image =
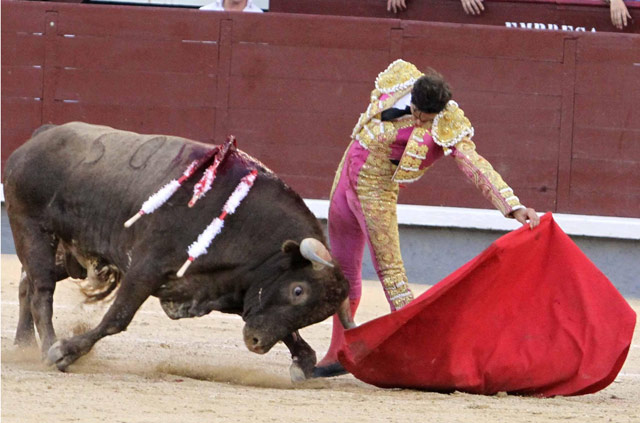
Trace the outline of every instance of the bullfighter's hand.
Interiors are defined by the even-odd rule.
[[[479,15],[483,10],[484,12],[484,7],[482,1],[484,0],[461,0],[462,5],[464,10],[466,14]]]
[[[513,217],[519,222],[523,225],[529,225],[530,229],[532,229],[539,225],[540,220],[535,210],[531,208],[522,208],[524,209],[519,209],[513,212]]]
[[[631,16],[626,6],[622,0],[610,0],[610,14],[612,23],[616,28],[620,29],[624,29],[627,25],[629,19],[631,19]]]
[[[407,8],[405,0],[388,0],[387,3],[387,10],[396,13]]]

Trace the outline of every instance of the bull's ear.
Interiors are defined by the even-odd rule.
[[[300,245],[296,242],[292,240],[286,240],[282,245],[281,250],[290,257],[292,264],[303,266],[306,261],[301,253],[300,249]]]
[[[300,247],[298,243],[292,240],[286,240],[282,245],[281,249],[284,253],[291,254],[297,252],[299,253],[300,249]]]
[[[291,257],[291,263],[299,263],[305,260],[300,252],[300,244],[290,239],[282,243],[281,251]]]

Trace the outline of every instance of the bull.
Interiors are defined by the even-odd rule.
[[[44,359],[63,371],[102,338],[125,330],[139,308],[149,296],[157,297],[167,315],[173,319],[201,316],[216,311],[241,315],[244,322],[243,335],[246,346],[252,352],[265,354],[279,341],[284,341],[292,355],[291,376],[295,380],[311,377],[316,360],[315,351],[299,336],[298,329],[321,321],[337,312],[346,327],[353,326],[348,308],[348,283],[328,252],[321,226],[299,196],[271,171],[255,159],[238,149],[232,148],[218,167],[212,189],[190,208],[189,201],[194,185],[203,172],[202,167],[160,207],[127,229],[122,223],[136,213],[147,196],[178,175],[191,164],[211,153],[212,146],[174,136],[146,135],[77,122],[42,127],[10,156],[5,167],[4,183],[6,208],[23,274],[19,287],[19,318],[15,344],[26,346],[35,344],[37,330]],[[112,302],[99,324],[91,330],[67,339],[57,340],[52,321],[54,290],[57,282],[70,276],[110,283],[111,287],[96,295],[101,298],[119,284]],[[250,170],[257,174],[253,187],[210,245],[208,252],[195,260],[188,270],[179,269],[187,256],[186,249],[220,212],[238,184]]]

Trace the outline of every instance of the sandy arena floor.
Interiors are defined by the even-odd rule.
[[[636,327],[634,342],[622,371],[614,383],[599,393],[585,396],[544,399],[512,396],[480,396],[461,393],[441,394],[409,390],[383,390],[361,382],[349,375],[327,380],[316,380],[292,387],[288,371],[290,356],[285,346],[280,344],[264,356],[251,353],[245,348],[241,335],[242,322],[239,317],[216,313],[200,318],[173,321],[166,317],[155,297],[148,300],[137,314],[126,332],[105,338],[96,344],[92,352],[62,373],[41,363],[37,351],[20,352],[12,345],[18,314],[17,293],[20,265],[15,255],[2,255],[1,310],[2,345],[1,370],[2,387],[1,416],[3,423],[89,422],[175,422],[186,423],[219,422],[408,422],[554,422],[561,421],[592,422],[640,422],[640,330]],[[58,285],[54,301],[54,323],[61,338],[85,330],[99,322],[105,306],[83,306],[81,295],[73,282],[63,282]],[[387,312],[386,301],[377,283],[368,282],[356,321],[364,322]],[[329,320],[300,331],[321,357],[329,343],[331,326]],[[636,311],[640,311],[640,299],[630,302]],[[426,286],[415,286],[414,291],[420,295]]]

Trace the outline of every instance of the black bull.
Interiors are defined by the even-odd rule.
[[[157,296],[170,318],[202,316],[214,310],[241,315],[245,323],[243,334],[248,350],[265,354],[277,341],[283,341],[292,353],[291,373],[294,379],[311,376],[316,360],[315,351],[298,335],[298,329],[323,320],[338,311],[345,325],[350,325],[347,296],[348,284],[337,265],[332,267],[320,224],[298,195],[259,162],[241,151],[232,149],[220,165],[211,190],[192,207],[188,207],[194,183],[202,176],[202,168],[156,211],[143,217],[133,227],[125,228],[122,224],[138,211],[148,196],[172,179],[177,179],[192,161],[203,157],[211,146],[172,136],[144,135],[81,123],[70,123],[40,129],[8,158],[4,174],[5,202],[18,256],[24,269],[20,285],[20,313],[15,343],[22,345],[35,344],[34,324],[40,337],[43,355],[62,370],[89,351],[100,338],[125,330],[138,309],[149,296]],[[52,322],[53,294],[56,282],[67,277],[120,281],[114,300],[98,326],[83,334],[57,341]],[[259,171],[254,185],[234,213],[225,219],[224,226],[205,254],[197,258],[181,278],[176,274],[187,257],[187,248],[222,210],[224,204],[240,181],[252,169]],[[310,252],[299,246],[306,243],[313,246]]]

